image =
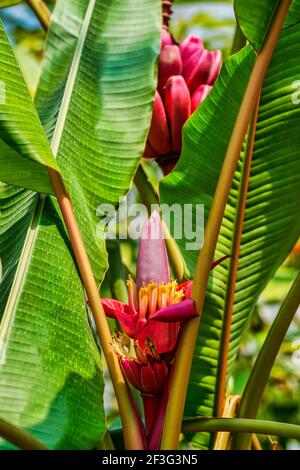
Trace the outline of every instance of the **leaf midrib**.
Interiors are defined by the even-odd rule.
[[[84,19],[71,65],[62,100],[57,120],[52,139],[51,144],[52,151],[55,156],[57,156],[58,151],[62,136],[64,127],[66,120],[74,88],[81,59],[83,49],[88,31],[89,26],[93,13],[96,2],[96,0],[90,0]]]

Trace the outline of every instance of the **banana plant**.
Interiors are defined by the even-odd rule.
[[[193,449],[244,449],[260,446],[256,434],[264,433],[300,438],[300,427],[292,424],[257,420],[256,415],[273,364],[286,331],[300,303],[300,283],[298,275],[256,361],[241,399],[228,396],[228,384],[244,332],[262,291],[291,250],[299,237],[300,113],[297,85],[300,72],[300,0],[234,0],[239,45],[247,44],[222,63],[221,51],[207,51],[201,38],[189,36],[179,44],[170,31],[171,0],[58,0],[52,13],[43,2],[27,2],[48,32],[38,89],[32,102],[2,23],[0,29],[0,315],[0,424],[1,448],[70,449],[119,448],[118,434],[122,435],[125,449],[179,449],[181,431]],[[134,184],[149,217],[141,230],[135,275],[126,273],[122,237],[106,251],[106,230],[103,207],[118,208]],[[196,212],[199,204],[204,206],[204,245],[191,248],[186,218],[164,220],[163,207],[192,208],[188,223],[193,233],[201,232]],[[103,368],[107,369],[118,405],[119,431],[106,419]],[[101,298],[108,277],[112,286],[109,297]]]

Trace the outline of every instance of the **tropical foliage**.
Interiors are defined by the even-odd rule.
[[[17,45],[13,45],[2,22],[0,28],[0,424],[1,448],[22,447],[22,431],[32,436],[29,448],[70,449],[118,448],[135,449],[173,449],[189,447],[196,449],[245,449],[270,445],[256,434],[300,438],[299,417],[275,417],[262,399],[265,389],[270,403],[277,402],[269,375],[300,302],[299,255],[295,245],[299,237],[300,117],[300,2],[296,0],[234,0],[235,32],[231,54],[226,43],[220,52],[213,44],[194,36],[176,38],[170,10],[172,2],[157,0],[58,0],[54,3],[26,2],[46,30],[46,41],[38,32],[44,51],[34,48],[36,64],[43,55],[37,90],[29,89],[23,75],[24,63],[18,60]],[[289,278],[283,289],[286,297],[268,334],[264,331],[255,347],[256,360],[247,365],[251,375],[242,373],[247,360],[242,353],[259,317],[257,312],[271,282],[275,284],[287,268]],[[107,223],[125,199],[130,212],[136,202],[144,204],[150,217],[143,230],[137,257],[137,241],[130,239],[133,211],[125,224],[120,217],[116,220],[117,241],[107,240]],[[182,215],[190,207],[189,220],[173,213],[169,224],[162,208],[176,207]],[[203,246],[192,246],[190,234],[204,233]],[[162,222],[157,212],[151,213],[151,203],[162,209]],[[199,206],[203,205],[203,228],[197,217]],[[3,1],[0,8],[22,3]],[[14,425],[13,439],[7,435],[9,425]],[[181,36],[186,28],[177,24],[177,31]],[[231,418],[229,428],[222,417]],[[159,226],[159,241],[153,234]],[[259,412],[268,421],[256,419]],[[171,236],[165,243],[162,232]],[[298,379],[290,369],[288,377]],[[224,431],[235,431],[234,438]],[[219,32],[218,21],[212,25]]]

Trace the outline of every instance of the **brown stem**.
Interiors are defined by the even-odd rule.
[[[51,18],[51,12],[48,7],[44,2],[43,0],[26,0],[26,2],[30,7],[33,11],[39,20],[45,31],[47,31],[49,27]]]
[[[228,355],[229,350],[232,319],[235,297],[236,282],[240,253],[240,248],[242,236],[248,189],[255,137],[260,98],[259,96],[251,121],[242,172],[241,181],[237,205],[237,211],[234,229],[232,248],[232,255],[230,259],[230,264],[227,283],[227,290],[225,300],[225,305],[222,326],[221,340],[220,345],[216,388],[215,407],[215,416],[222,416],[224,405],[224,400],[226,388]]]
[[[217,186],[207,225],[205,231],[204,244],[199,256],[195,272],[192,294],[191,296],[195,301],[199,317],[187,322],[183,330],[176,356],[174,373],[164,426],[161,449],[170,450],[177,449],[178,445],[185,401],[191,367],[205,296],[210,270],[226,204],[231,187],[234,175],[251,116],[255,108],[265,74],[267,70],[283,24],[292,0],[282,0],[279,4],[264,44],[256,59],[231,136],[227,149]]]
[[[40,442],[31,435],[23,430],[4,420],[0,418],[0,436],[6,440],[20,449],[25,450],[46,450],[47,448]]]
[[[91,267],[81,236],[74,213],[72,204],[68,193],[60,175],[55,171],[48,167],[48,172],[64,219],[78,266],[94,318],[100,340],[117,398],[123,428],[125,444],[126,449],[138,450],[143,449],[144,445],[143,438],[140,431],[140,424],[139,419],[133,405],[129,390],[124,378],[116,355],[112,345],[112,338],[103,308],[100,300],[98,288]]]
[[[170,18],[172,14],[172,6],[173,0],[162,0],[162,9],[163,25],[168,31],[169,27],[169,24]]]

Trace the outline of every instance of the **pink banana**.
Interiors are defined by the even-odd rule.
[[[193,113],[198,107],[206,97],[209,93],[211,91],[212,87],[208,85],[200,85],[193,94],[191,100],[191,112]]]
[[[220,50],[216,50],[211,52],[212,59],[211,64],[211,66],[207,82],[208,85],[213,85],[219,74],[221,66],[222,60],[222,54]]]
[[[150,146],[153,150],[156,156],[162,155],[168,153],[170,150],[170,141],[169,132],[166,114],[163,102],[160,95],[156,90],[155,95],[152,118],[148,139]]]
[[[159,60],[158,69],[158,90],[163,97],[163,90],[166,83],[169,78],[174,75],[180,75],[182,72],[182,64],[180,52],[179,47],[175,45],[169,45],[171,46],[166,46],[162,49]]]
[[[185,78],[186,82],[191,94],[192,95],[196,89],[200,84],[206,84],[208,79],[212,59],[210,51],[204,50],[202,53],[196,52],[192,55],[185,65],[183,72],[183,77]]]
[[[164,102],[171,132],[172,152],[180,154],[182,142],[182,128],[185,122],[189,117],[191,113],[191,105],[190,94],[184,79],[181,75],[177,75],[169,78],[165,88]]]
[[[203,52],[204,48],[203,44],[203,40],[201,38],[190,35],[183,40],[183,42],[179,45],[180,49],[183,66],[184,67],[186,63],[190,58],[196,51],[200,51]]]
[[[161,31],[161,49],[168,45],[172,45],[174,44],[170,33],[164,28],[162,28]]]

